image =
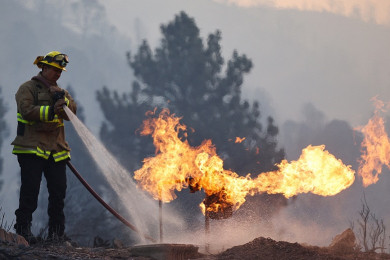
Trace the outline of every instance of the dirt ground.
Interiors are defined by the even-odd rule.
[[[276,241],[269,238],[259,237],[250,242],[243,245],[233,247],[216,255],[198,255],[191,257],[191,259],[216,260],[228,259],[253,260],[257,259],[262,260],[299,260],[316,260],[334,260],[338,259],[353,260],[390,259],[390,254],[369,253],[365,253],[355,250],[345,250],[333,251],[328,248],[324,248],[280,241]],[[76,247],[72,246],[68,243],[55,245],[55,244],[42,243],[38,245],[26,247],[27,246],[18,246],[5,243],[0,243],[0,259],[18,259],[22,260],[33,259],[56,259],[60,260],[81,259],[105,259],[103,260],[119,259],[150,260],[154,258],[147,257],[135,256],[132,252],[131,247],[115,249],[113,248],[90,248]],[[183,259],[179,256],[171,259]]]
[[[335,251],[328,248],[303,245],[296,243],[292,243],[281,241],[277,241],[267,238],[259,237],[248,243],[243,245],[233,247],[217,255],[217,259],[242,259],[281,260],[311,260],[315,259],[322,260],[353,260],[390,259],[390,254],[365,253],[355,250],[341,250]]]

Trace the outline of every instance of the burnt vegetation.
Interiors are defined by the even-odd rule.
[[[365,194],[361,200],[361,208],[358,212],[359,217],[356,221],[358,227],[355,227],[355,221],[350,221],[350,225],[353,230],[354,228],[357,235],[358,242],[357,247],[367,252],[378,252],[383,253],[388,252],[386,242],[388,238],[386,235],[386,227],[383,219],[379,218],[372,210],[369,206],[367,202]]]

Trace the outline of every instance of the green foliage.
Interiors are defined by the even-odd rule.
[[[241,99],[241,88],[245,74],[249,73],[253,65],[251,60],[235,51],[226,65],[221,54],[221,32],[217,31],[209,35],[205,44],[199,34],[199,30],[194,20],[181,11],[170,24],[161,26],[162,38],[160,46],[153,51],[145,39],[134,56],[128,53],[128,61],[137,79],[133,84],[132,93],[120,95],[116,92],[110,92],[106,87],[97,93],[98,100],[107,120],[101,127],[101,138],[119,154],[131,154],[126,160],[133,159],[132,164],[139,162],[154,150],[147,138],[134,135],[137,128],[141,125],[145,111],[165,107],[178,116],[182,117],[182,123],[195,130],[187,136],[191,145],[199,145],[204,139],[211,139],[216,146],[219,154],[225,160],[227,168],[231,168],[242,174],[255,171],[259,172],[273,169],[275,163],[279,162],[284,156],[284,151],[277,148],[276,138],[278,130],[270,116],[264,132],[260,119],[259,102],[251,104]],[[239,144],[234,143],[235,137],[246,137],[245,141]],[[224,68],[226,73],[221,73]]]

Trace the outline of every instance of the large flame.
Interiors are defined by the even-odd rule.
[[[310,145],[303,150],[299,160],[288,163],[285,159],[279,165],[279,170],[273,172],[269,172],[261,174],[255,179],[257,189],[259,192],[276,193],[282,193],[286,198],[302,193],[306,193],[310,192],[318,195],[327,196],[334,195],[349,187],[354,181],[354,172],[350,167],[343,164],[343,162],[325,150],[325,145],[317,146]]]
[[[203,189],[206,194],[206,200],[201,205],[203,212],[208,211],[216,212],[228,208],[236,210],[244,203],[247,195],[252,195],[256,193],[283,194],[286,198],[302,193],[312,193],[324,196],[334,195],[347,188],[354,182],[354,172],[350,167],[345,165],[326,150],[324,145],[320,146],[309,146],[303,150],[301,157],[296,161],[289,163],[284,159],[278,166],[280,170],[259,174],[254,180],[249,173],[245,178],[232,171],[224,169],[222,159],[216,154],[216,150],[210,140],[205,140],[199,147],[191,147],[186,139],[186,126],[179,123],[180,118],[170,115],[169,110],[163,110],[158,117],[150,117],[144,121],[141,135],[152,135],[156,149],[156,156],[144,159],[143,167],[135,172],[135,178],[143,189],[149,192],[154,198],[165,202],[169,202],[176,198],[175,190],[179,191],[185,188],[189,187],[193,190]]]
[[[362,178],[364,187],[366,187],[377,182],[379,179],[378,175],[382,173],[382,166],[385,165],[390,169],[390,141],[385,129],[385,122],[380,113],[386,111],[386,104],[374,96],[373,101],[376,108],[374,115],[364,127],[356,128],[364,134],[364,139],[362,143],[362,153],[358,173]]]

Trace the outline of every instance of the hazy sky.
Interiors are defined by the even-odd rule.
[[[244,97],[258,99],[264,106],[265,115],[272,114],[280,124],[289,119],[300,120],[303,106],[310,102],[330,119],[346,120],[355,126],[366,123],[373,110],[370,98],[377,95],[384,100],[390,100],[389,82],[390,54],[388,50],[390,43],[390,2],[381,0],[371,1],[360,0],[326,1],[292,0],[269,1],[263,0],[203,0],[191,1],[169,0],[164,2],[151,0],[139,1],[112,0],[100,2],[106,7],[108,19],[124,34],[132,38],[133,47],[139,44],[141,39],[147,39],[152,46],[157,45],[161,36],[159,26],[172,20],[175,14],[183,10],[194,18],[204,38],[210,33],[218,29],[222,31],[222,46],[226,61],[234,49],[246,55],[254,61],[254,68],[245,80],[243,90]]]
[[[356,17],[368,22],[375,22],[379,24],[390,24],[390,2],[383,0],[324,0],[320,1],[304,0],[276,0],[272,1],[264,0],[213,0],[216,2],[228,4],[235,4],[239,6],[246,7],[267,6],[284,9],[295,9],[303,11],[316,11],[321,12],[323,11],[345,16],[350,17]]]

